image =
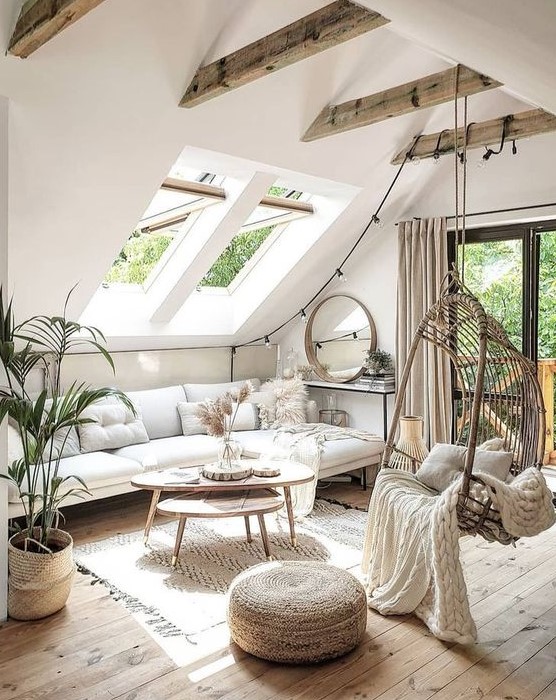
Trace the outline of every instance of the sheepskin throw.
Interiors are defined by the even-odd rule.
[[[370,606],[383,614],[404,614],[413,612],[424,621],[435,636],[449,642],[470,643],[476,639],[476,628],[470,613],[467,592],[459,557],[459,532],[456,509],[461,477],[439,495],[418,481],[411,473],[385,468],[378,475],[370,502],[362,567],[368,578],[367,585]],[[516,537],[538,534],[556,521],[551,492],[538,468],[529,468],[519,475],[508,485],[490,475],[482,474],[485,496],[492,498],[494,507],[500,512],[501,523],[508,532]]]
[[[307,390],[302,380],[298,377],[291,379],[275,379],[268,382],[262,387],[262,391],[272,390],[276,396],[275,421],[273,428],[304,423],[306,419]]]

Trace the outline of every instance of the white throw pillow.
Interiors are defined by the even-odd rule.
[[[447,488],[461,473],[464,469],[467,447],[448,444],[438,443],[432,449],[429,454],[422,463],[416,474],[417,479],[430,488],[440,492]]]
[[[272,390],[276,397],[276,416],[273,428],[298,424],[306,422],[306,414],[307,390],[302,380],[298,377],[291,379],[273,379],[262,386],[263,391]]]
[[[207,427],[203,424],[198,416],[197,412],[200,402],[178,402],[177,408],[181,421],[183,436],[202,434],[207,434]]]
[[[260,429],[265,430],[269,429],[276,419],[276,397],[273,391],[255,391],[257,392],[252,392],[246,401],[256,406],[258,410],[259,425]]]
[[[248,402],[244,402],[238,405],[233,403],[232,416],[234,419],[232,427],[232,431],[236,432],[241,431],[256,430],[258,426],[258,410],[255,404]]]
[[[90,452],[114,449],[130,445],[148,442],[149,438],[144,425],[139,414],[135,417],[132,412],[120,402],[116,404],[95,404],[90,406],[82,412],[80,418],[89,418],[92,422],[79,425],[78,429],[82,452]]]
[[[420,467],[416,474],[417,478],[428,487],[440,492],[444,490],[463,472],[467,451],[467,447],[440,443],[435,445]],[[473,474],[484,473],[489,474],[504,482],[508,476],[513,457],[513,453],[483,449],[477,449],[474,456],[473,469]]]
[[[513,453],[499,450],[495,451],[481,449],[477,449],[475,453],[473,468],[473,473],[483,473],[488,474],[502,481],[506,480],[509,474],[513,459]]]

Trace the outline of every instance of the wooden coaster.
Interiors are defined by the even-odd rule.
[[[202,473],[205,478],[217,481],[232,481],[247,478],[251,475],[252,471],[251,467],[247,467],[243,464],[234,467],[230,470],[224,469],[215,463],[204,466],[202,472]]]
[[[258,465],[252,468],[252,472],[253,476],[270,478],[271,477],[276,477],[280,475],[281,471],[279,465]]]

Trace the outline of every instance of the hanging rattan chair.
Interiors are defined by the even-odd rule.
[[[457,274],[453,271],[445,279],[439,301],[430,308],[415,333],[399,383],[397,398],[382,465],[387,467],[395,454],[399,420],[403,410],[405,392],[415,359],[419,352],[425,352],[424,344],[432,344],[435,352],[444,353],[451,361],[456,399],[454,403],[456,444],[468,446],[457,510],[459,526],[463,534],[480,534],[488,540],[507,544],[516,540],[501,527],[499,515],[485,495],[481,479],[472,473],[476,446],[493,437],[500,437],[504,442],[504,449],[514,454],[511,472],[514,476],[532,465],[541,468],[545,433],[545,411],[535,365],[513,346],[501,325],[486,313],[482,305],[460,281]]]

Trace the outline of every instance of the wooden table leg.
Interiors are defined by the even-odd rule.
[[[171,566],[175,569],[177,562],[180,548],[183,535],[184,529],[187,519],[184,515],[179,520],[179,521],[173,553]]]
[[[291,542],[294,547],[298,546],[297,545],[297,538],[295,532],[294,518],[291,497],[290,486],[284,486],[284,493],[289,524]]]
[[[147,544],[149,535],[156,511],[156,509],[162,492],[161,488],[153,491],[152,496],[146,523],[144,533],[144,544]]]
[[[252,542],[252,538],[250,526],[249,516],[244,516],[246,534],[247,538],[247,542],[250,543]]]
[[[271,561],[273,558],[270,552],[270,545],[264,519],[264,515],[261,514],[257,516],[258,518],[259,526],[265,552],[267,560]]]

